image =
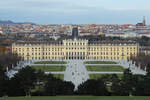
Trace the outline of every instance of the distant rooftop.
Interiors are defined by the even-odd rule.
[[[118,41],[120,40],[114,41],[108,41],[104,40],[106,41],[102,40],[104,41],[96,40],[94,41],[88,41],[88,44],[91,45],[107,45],[105,44],[110,45],[121,45],[119,44],[123,45],[121,44],[126,45],[130,45],[128,44],[132,45],[139,44],[137,42],[133,41]],[[63,44],[63,41],[61,40],[57,41],[19,41],[14,44],[21,45],[26,45],[24,44],[29,45],[31,44],[32,45],[42,45],[40,44],[49,45],[59,45]],[[83,39],[79,39],[79,41],[81,40]]]

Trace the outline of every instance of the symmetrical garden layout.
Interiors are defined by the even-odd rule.
[[[37,70],[41,70],[45,72],[47,74],[51,74],[55,77],[59,78],[66,81],[70,81],[75,85],[75,89],[77,89],[77,86],[82,83],[89,79],[95,79],[99,78],[103,75],[110,74],[117,74],[120,78],[123,73],[124,69],[125,69],[129,68],[133,74],[141,74],[145,75],[146,73],[146,71],[145,71],[139,67],[135,65],[136,64],[131,61],[123,60],[98,60],[91,59],[87,60],[53,60],[31,61],[20,61],[17,65],[17,66],[13,68],[14,69],[8,71],[7,74],[9,77],[13,77],[14,74],[18,72],[18,70],[24,67],[29,66],[30,66],[36,69]]]
[[[42,61],[34,62],[34,63],[30,65],[37,70],[41,70],[48,74],[49,73],[53,74],[54,76],[58,78],[63,79],[66,81],[70,81],[74,83],[77,89],[77,86],[90,78],[91,79],[96,79],[102,76],[102,75],[109,74],[116,74],[120,77],[124,70],[125,69],[121,66],[117,64],[119,63],[112,61],[94,61],[76,60],[67,60],[65,61]]]

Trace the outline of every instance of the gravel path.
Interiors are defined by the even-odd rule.
[[[79,85],[89,79],[89,76],[84,64],[83,65],[83,61],[81,60],[70,60],[68,61],[67,62],[67,66],[64,76],[64,80],[67,81],[71,81],[75,86],[75,91]]]

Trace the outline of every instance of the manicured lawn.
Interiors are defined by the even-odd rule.
[[[150,100],[150,97],[148,96],[134,96],[136,97],[132,96],[131,97],[127,96],[42,96],[44,97],[40,96],[41,97],[36,96],[38,97],[12,97],[4,98],[0,98],[0,100]]]
[[[118,64],[116,62],[110,61],[88,61],[84,62],[84,64]]]
[[[90,79],[96,79],[100,78],[105,75],[107,74],[89,74]],[[123,75],[121,74],[115,74],[121,79]]]
[[[59,79],[64,80],[64,74],[52,74],[53,76]]]
[[[50,72],[61,71],[65,71],[66,69],[66,67],[64,66],[30,66],[36,69],[36,70],[40,70],[39,69],[46,72]]]
[[[67,62],[63,61],[42,61],[38,62],[33,63],[35,64],[67,64]]]
[[[124,70],[122,66],[113,66],[109,65],[111,66],[86,66],[87,70],[90,71],[98,71],[103,72],[101,71],[106,72],[106,71],[109,72],[115,72],[113,71],[118,72],[123,72]]]

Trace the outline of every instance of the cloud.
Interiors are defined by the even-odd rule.
[[[148,13],[150,10],[150,0],[2,0],[0,3],[0,19],[7,19],[19,21],[33,21],[37,23],[134,23],[134,24],[143,16],[145,16],[150,19],[150,14]]]
[[[150,1],[146,0],[115,0],[115,3],[114,0],[79,0],[81,1],[73,0],[4,0],[0,2],[0,9],[6,10],[8,9],[21,10],[26,11],[24,10],[31,11],[48,11],[61,12],[65,11],[66,12],[71,12],[72,9],[72,12],[80,12],[90,10],[95,8],[96,9],[102,9],[104,8],[110,10],[141,10],[145,10],[150,9],[149,2],[150,4]],[[144,2],[145,1],[147,2]]]

